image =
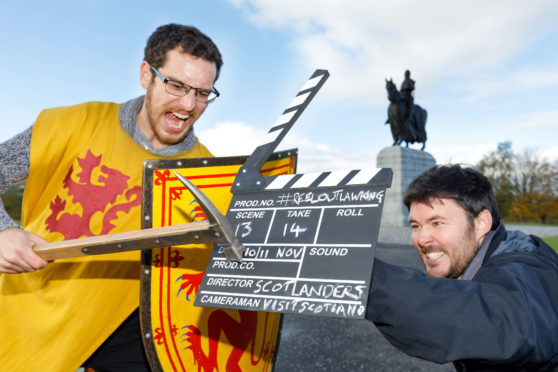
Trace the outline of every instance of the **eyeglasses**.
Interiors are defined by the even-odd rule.
[[[197,102],[210,103],[214,101],[220,94],[215,87],[210,90],[198,88],[195,88],[186,84],[166,78],[155,68],[152,65],[151,68],[155,73],[164,83],[166,92],[172,95],[181,97],[186,95],[193,89],[195,92],[195,97]]]

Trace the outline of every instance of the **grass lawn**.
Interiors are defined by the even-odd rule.
[[[555,237],[547,237],[543,238],[544,241],[551,246],[554,250],[558,252],[558,236],[553,236]]]

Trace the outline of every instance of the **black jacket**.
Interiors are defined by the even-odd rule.
[[[481,266],[471,280],[459,280],[429,277],[418,270],[391,265],[379,260],[375,260],[370,289],[366,318],[372,321],[390,342],[400,350],[412,356],[438,363],[453,362],[458,371],[505,370],[546,371],[558,367],[558,256],[552,249],[538,238],[515,232],[508,232],[500,225],[493,236]]]

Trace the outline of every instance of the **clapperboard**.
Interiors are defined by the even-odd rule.
[[[328,77],[327,71],[317,70],[303,87],[270,131],[271,141],[257,148],[240,170],[231,189],[233,197],[226,215],[237,237],[246,248],[242,262],[227,261],[220,247],[215,246],[195,301],[197,306],[354,318],[364,318],[386,187],[391,187],[392,169],[356,170],[264,177],[257,171],[269,156]]]

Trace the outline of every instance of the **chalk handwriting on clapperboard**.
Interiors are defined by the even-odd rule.
[[[386,188],[391,186],[392,174],[391,169],[356,170],[264,177],[259,172],[260,168],[298,118],[329,76],[326,70],[316,70],[269,132],[272,140],[257,148],[241,168],[231,189],[233,197],[226,215],[239,239],[246,247],[243,262],[227,261],[220,247],[215,246],[195,301],[195,306],[200,306],[353,318],[364,318],[375,251]]]

